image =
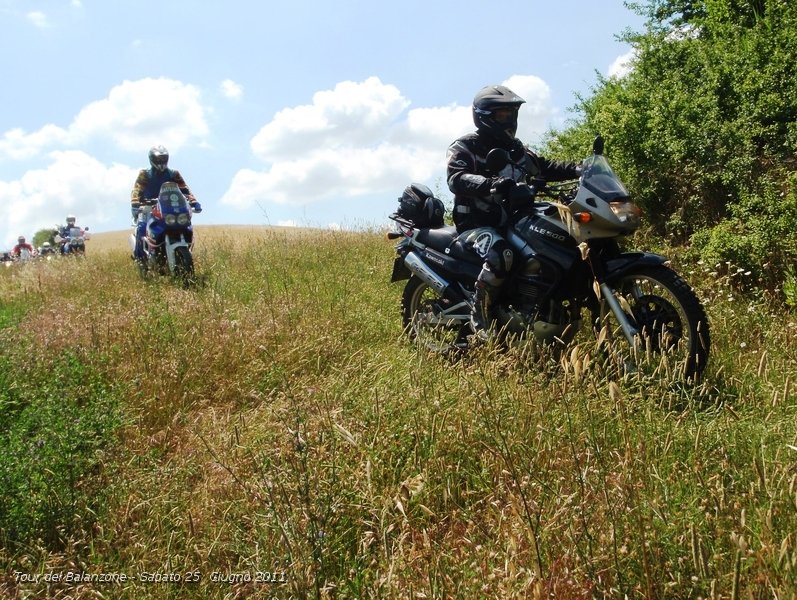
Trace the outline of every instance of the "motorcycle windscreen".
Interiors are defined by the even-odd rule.
[[[159,198],[159,203],[160,211],[162,216],[169,214],[177,215],[182,214],[190,214],[190,209],[187,200],[176,184],[168,182],[161,187]]]
[[[586,158],[582,165],[582,184],[593,193],[607,202],[622,198],[627,198],[629,195],[625,187],[610,167],[604,156],[600,155],[594,155]]]

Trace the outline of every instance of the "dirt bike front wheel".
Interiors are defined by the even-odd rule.
[[[678,379],[697,381],[707,365],[710,347],[710,336],[708,320],[703,307],[692,288],[674,271],[664,266],[646,266],[635,269],[612,281],[610,285],[626,317],[638,332],[636,348],[631,349],[631,355],[624,358],[626,362],[630,360],[636,367],[666,373]],[[596,332],[601,337],[625,342],[618,322],[605,300],[600,302],[600,314],[596,322]]]
[[[175,249],[175,259],[174,274],[175,278],[181,281],[184,285],[188,286],[193,282],[194,272],[194,267],[192,254],[188,248],[184,246],[180,246]]]

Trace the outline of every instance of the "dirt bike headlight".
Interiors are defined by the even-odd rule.
[[[183,213],[178,216],[177,217],[177,223],[180,225],[186,225],[190,223],[190,214],[184,213]]]
[[[627,201],[617,201],[609,203],[610,208],[620,222],[625,225],[635,227],[639,226],[641,219],[641,210],[633,202]]]
[[[167,214],[164,219],[165,222],[167,226],[173,226],[177,222],[177,218],[176,215],[172,214]]]

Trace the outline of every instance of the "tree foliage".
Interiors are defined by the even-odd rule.
[[[40,247],[43,243],[48,242],[55,245],[54,236],[56,232],[54,228],[48,228],[39,230],[35,233],[33,239],[31,243],[36,247]]]
[[[797,170],[797,79],[793,74],[797,58],[797,3],[785,0],[651,0],[629,6],[647,18],[646,31],[623,34],[636,50],[632,71],[622,78],[599,78],[589,97],[578,97],[575,120],[565,130],[551,132],[546,141],[546,151],[555,156],[581,156],[596,132],[606,137],[607,153],[657,231],[668,236],[673,243],[691,243],[704,257],[753,270],[762,281],[775,286],[783,277],[786,266],[797,258],[797,223],[793,214],[797,196],[794,174]],[[766,264],[774,254],[786,261],[778,269]]]

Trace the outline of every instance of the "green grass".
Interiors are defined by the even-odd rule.
[[[187,291],[164,280],[140,282],[130,261],[122,253],[30,266],[30,273],[0,273],[0,293],[10,304],[17,327],[2,329],[2,378],[16,407],[2,420],[9,449],[0,459],[12,478],[51,481],[30,496],[40,516],[35,532],[19,512],[4,514],[1,592],[116,596],[121,598],[326,597],[792,597],[797,591],[797,369],[796,316],[767,301],[740,296],[736,285],[699,265],[677,265],[707,302],[714,352],[703,384],[687,389],[648,379],[613,380],[592,343],[585,342],[559,362],[484,349],[456,363],[424,354],[402,336],[399,313],[400,286],[388,283],[393,247],[375,233],[265,230],[261,237],[202,244],[196,254],[202,286]],[[41,574],[71,572],[128,574],[133,581],[44,584],[15,581],[14,571]],[[60,445],[47,462],[18,463],[30,438],[48,423]],[[183,582],[141,582],[138,573],[181,574]],[[284,583],[246,581],[274,571]],[[10,348],[25,348],[31,364],[17,361]],[[73,401],[65,403],[54,391],[66,386]],[[184,581],[196,571],[201,581]],[[65,503],[71,511],[50,510]]]

